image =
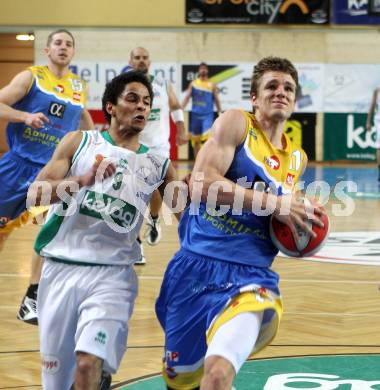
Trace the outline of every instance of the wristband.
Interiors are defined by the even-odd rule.
[[[171,112],[171,115],[174,122],[184,122],[184,114],[182,109],[178,109],[176,110]]]

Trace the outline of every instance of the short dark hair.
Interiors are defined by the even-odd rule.
[[[47,43],[46,46],[49,46],[51,43],[53,39],[54,35],[58,34],[59,33],[65,33],[69,35],[72,39],[73,41],[73,45],[75,48],[75,39],[72,33],[66,29],[62,28],[57,30],[56,30],[50,33],[47,39]]]
[[[149,93],[151,101],[150,106],[152,106],[154,96],[152,87],[151,83],[144,73],[140,71],[131,70],[114,77],[111,81],[107,83],[105,89],[102,99],[102,108],[104,116],[108,123],[112,122],[111,121],[111,115],[107,112],[106,107],[107,103],[117,104],[118,99],[124,90],[126,85],[133,82],[137,82],[143,84],[147,89]]]
[[[207,63],[203,62],[201,62],[198,67],[198,68],[202,66],[206,67],[207,69],[208,67]]]
[[[256,95],[261,77],[268,71],[275,71],[282,72],[288,74],[292,77],[296,84],[296,92],[299,88],[298,73],[294,66],[289,60],[285,58],[275,57],[270,56],[262,59],[255,65],[252,76],[251,83],[250,95]]]

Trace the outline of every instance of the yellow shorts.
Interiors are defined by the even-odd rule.
[[[29,210],[24,211],[24,212],[15,219],[8,221],[4,226],[0,228],[0,234],[9,234],[15,229],[24,226],[30,222],[31,222],[37,217],[46,212],[49,208],[49,206],[40,206],[38,207],[34,207]]]
[[[272,315],[270,320],[262,324],[258,338],[250,357],[261,350],[271,342],[277,334],[280,322],[283,312],[282,298],[265,289],[261,288],[256,291],[250,291],[244,292],[236,296],[228,303],[226,307],[214,320],[211,324],[207,332],[207,343],[209,345],[218,328],[237,315],[244,312],[263,312],[270,311]]]
[[[191,139],[190,139],[192,147],[194,148],[195,146],[200,144],[203,145],[208,139],[210,135],[210,133],[208,132],[201,135],[191,135]]]

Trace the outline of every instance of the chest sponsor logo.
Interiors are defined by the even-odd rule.
[[[64,91],[64,86],[59,84],[55,87],[55,90],[59,93],[63,93]]]
[[[50,104],[49,111],[48,109],[49,114],[58,118],[62,119],[64,116],[64,114],[66,106],[63,104],[55,102],[51,102]]]
[[[88,190],[85,195],[81,205],[80,206],[80,214],[90,216],[99,219],[107,220],[111,219],[115,224],[121,227],[126,228],[130,227],[135,220],[137,213],[137,208],[120,199],[104,194]]]
[[[152,109],[148,118],[148,121],[159,121],[160,119],[160,109]]]
[[[264,161],[266,165],[267,165],[271,168],[275,170],[278,170],[280,167],[280,162],[278,157],[274,155],[269,157],[264,157]]]

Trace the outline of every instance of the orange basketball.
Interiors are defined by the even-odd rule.
[[[324,214],[321,219],[324,224],[323,228],[311,223],[311,221],[307,222],[317,236],[313,239],[310,234],[299,229],[298,231],[300,238],[296,241],[289,227],[285,224],[281,222],[273,215],[270,222],[270,235],[273,243],[281,252],[291,257],[306,257],[316,254],[323,246],[327,239],[330,225],[329,220],[326,214]]]

